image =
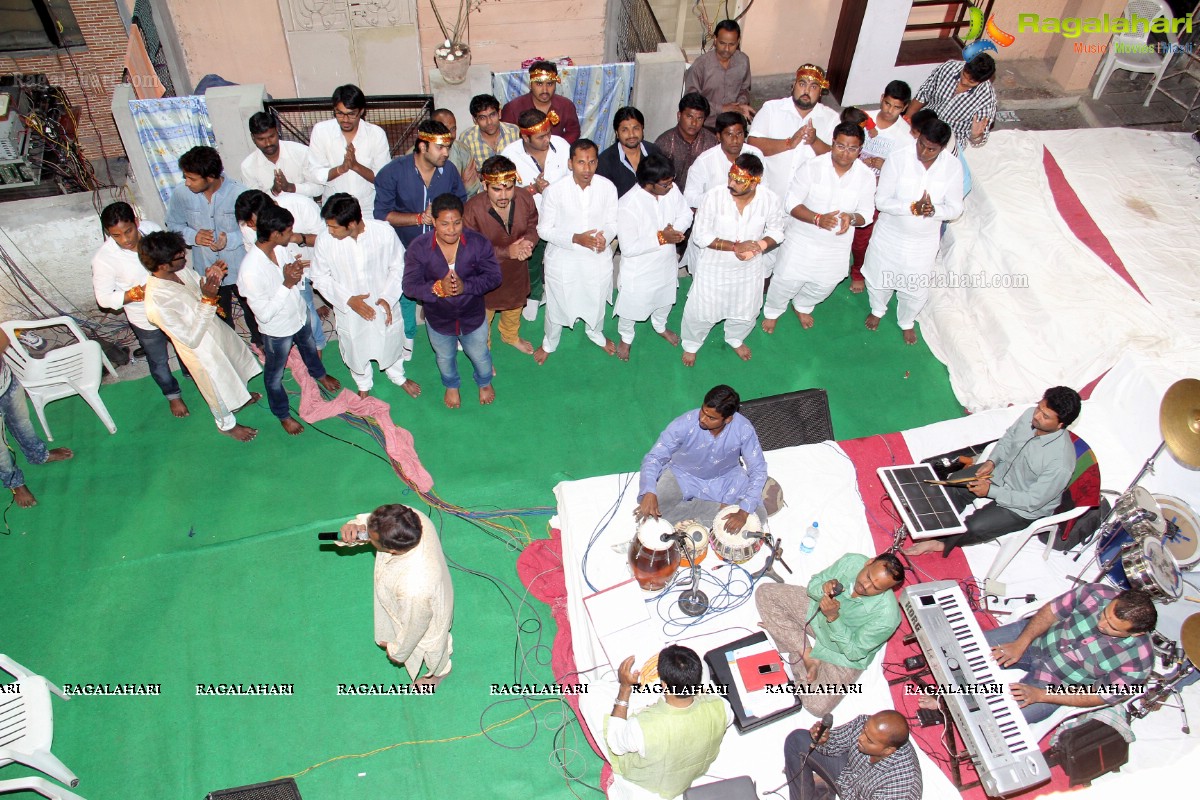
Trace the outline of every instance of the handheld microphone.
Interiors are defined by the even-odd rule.
[[[316,538],[320,541],[337,541],[341,539],[340,532],[328,531],[326,532],[319,532]],[[359,531],[356,537],[356,541],[369,541],[369,537],[367,531]]]
[[[816,732],[812,737],[812,742],[810,746],[810,752],[817,746],[820,740],[833,726],[833,718],[831,713],[826,713],[821,719],[818,724]]]
[[[838,580],[834,579],[832,588],[829,594],[830,598],[835,598],[839,595],[844,591],[844,587]]]

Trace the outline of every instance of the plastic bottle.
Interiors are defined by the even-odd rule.
[[[799,547],[801,552],[806,554],[814,552],[820,533],[819,525],[817,521],[813,521],[812,525],[801,539]]]

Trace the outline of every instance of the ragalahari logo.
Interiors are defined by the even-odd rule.
[[[995,22],[994,15],[989,16],[985,24],[982,11],[973,5],[969,5],[968,10],[970,21],[970,26],[964,41],[970,42],[963,50],[963,61],[969,61],[977,55],[989,50],[998,51],[997,45],[1001,47],[1007,47],[1015,41],[1015,36],[1000,29]],[[986,34],[986,38],[980,38]]]

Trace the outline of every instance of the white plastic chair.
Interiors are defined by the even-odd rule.
[[[1100,67],[1099,74],[1092,100],[1098,100],[1115,68],[1137,73],[1150,73],[1155,76],[1143,106],[1148,106],[1174,54],[1172,48],[1167,48],[1164,53],[1146,49],[1150,38],[1149,28],[1154,20],[1163,17],[1169,20],[1174,19],[1174,13],[1164,0],[1130,0],[1122,16],[1129,21],[1135,14],[1139,19],[1139,27],[1126,34],[1114,34]],[[1162,34],[1170,45],[1178,44],[1178,34],[1168,30]]]
[[[0,781],[0,795],[16,792],[34,792],[52,800],[85,800],[78,795],[41,778],[33,777]]]
[[[53,738],[53,713],[49,692],[53,692],[67,701],[71,698],[62,689],[0,653],[0,668],[15,677],[16,691],[0,693],[0,767],[16,762],[37,770],[71,787],[79,785],[78,777],[50,752]],[[6,784],[14,784],[21,781],[0,783],[0,792]],[[76,796],[68,793],[60,796],[71,798]],[[49,789],[58,790],[53,785],[45,784]]]
[[[110,432],[115,434],[116,426],[98,392],[102,376],[102,366],[115,376],[116,371],[103,353],[99,343],[87,338],[71,318],[64,316],[36,321],[12,321],[0,322],[0,326],[8,336],[11,344],[4,357],[27,393],[48,440],[55,440],[46,421],[44,407],[48,402],[75,395],[81,396],[97,414]],[[42,358],[28,353],[15,332],[57,326],[67,327],[77,339],[75,343],[46,352]]]

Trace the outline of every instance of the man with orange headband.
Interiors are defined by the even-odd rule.
[[[546,114],[531,108],[520,115],[519,126],[520,140],[505,147],[501,154],[513,162],[518,172],[517,188],[531,195],[540,214],[542,206],[542,194],[548,186],[569,174],[569,143],[564,139],[551,133],[552,125]],[[535,249],[529,261],[530,279],[530,291],[524,314],[526,320],[535,321],[538,307],[543,301],[543,258],[546,244],[542,241]]]
[[[421,234],[433,231],[433,219],[430,208],[433,199],[445,193],[453,194],[465,203],[467,193],[456,167],[448,161],[453,136],[443,123],[427,119],[417,126],[417,140],[412,153],[395,158],[378,172],[375,183],[376,194],[373,212],[374,218],[392,225],[405,249]],[[415,302],[403,296],[400,302],[405,334],[404,360],[411,359],[412,341],[416,334]]]
[[[511,100],[502,108],[501,121],[521,125],[520,118],[523,113],[531,109],[539,110],[550,118],[551,133],[566,140],[569,145],[579,138],[581,131],[577,111],[572,100],[556,94],[557,85],[561,83],[557,63],[542,60],[533,62],[528,68],[530,91]]]
[[[785,217],[779,196],[760,185],[764,170],[762,162],[756,155],[742,154],[729,170],[727,186],[714,188],[705,195],[695,216],[692,232],[692,245],[698,249],[699,263],[693,265],[695,277],[687,298],[681,325],[684,366],[694,366],[697,353],[711,329],[723,320],[725,340],[745,362],[751,358],[751,350],[743,340],[755,326],[763,300],[764,273],[763,254],[782,241]]]
[[[502,341],[529,355],[535,352],[532,343],[520,337],[521,312],[530,290],[529,259],[540,240],[537,232],[538,212],[532,195],[518,188],[516,166],[505,156],[493,156],[482,162],[480,177],[485,189],[467,202],[463,218],[465,226],[481,233],[492,242],[501,271],[501,285],[485,296],[486,317],[489,333],[488,345],[490,350],[490,326],[494,315],[500,312],[499,332]]]
[[[838,113],[819,102],[828,85],[824,69],[814,64],[804,64],[796,72],[790,97],[767,101],[755,117],[749,132],[748,143],[759,148],[765,155],[765,185],[781,197],[785,195],[796,169],[806,160],[829,150],[833,129],[840,121]]]

